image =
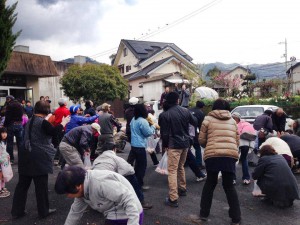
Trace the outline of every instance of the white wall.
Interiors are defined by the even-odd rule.
[[[163,92],[164,91],[163,82],[164,81],[160,80],[158,81],[157,81],[146,83],[143,84],[144,100],[145,101],[156,100],[160,100],[161,95]]]
[[[122,47],[121,54],[120,58],[117,64],[118,66],[124,64],[124,74],[121,75],[123,76],[133,73],[133,72],[137,72],[139,69],[140,68],[136,67],[133,66],[137,64],[138,60],[131,51],[127,48],[127,56],[124,57],[124,47]],[[127,72],[126,71],[126,66],[127,66],[130,65],[132,69]]]
[[[292,79],[293,83],[292,87],[292,91],[294,94],[298,94],[298,89],[300,93],[300,66],[299,66],[297,67],[293,70]]]

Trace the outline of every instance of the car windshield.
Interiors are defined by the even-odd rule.
[[[236,109],[232,112],[237,112],[241,115],[242,119],[244,117],[256,117],[262,114],[263,114],[264,110],[264,108],[262,107],[241,107]]]

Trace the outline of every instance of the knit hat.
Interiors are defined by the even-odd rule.
[[[69,110],[70,110],[70,112],[71,114],[75,114],[78,110],[80,107],[80,105],[72,105]]]
[[[241,120],[241,116],[238,112],[234,112],[233,114],[232,112],[232,117],[233,117],[237,118]]]
[[[100,131],[100,125],[97,123],[92,123],[91,126],[93,129],[97,130],[98,133],[101,134]]]
[[[61,106],[68,104],[67,103],[67,99],[65,98],[61,98],[58,100],[58,104]]]
[[[167,94],[166,97],[166,101],[171,104],[173,104],[177,103],[177,102],[179,98],[179,94],[176,92],[171,92]]]
[[[139,99],[135,97],[131,97],[129,100],[129,104],[132,105],[136,105],[139,101]]]

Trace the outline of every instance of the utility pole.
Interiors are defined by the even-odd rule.
[[[285,71],[286,73],[288,68],[287,53],[287,40],[286,37],[284,42],[279,42],[279,44],[284,44],[285,46],[285,52],[283,56],[285,59]],[[290,78],[288,78],[288,90],[291,91],[292,91],[291,88],[291,84],[292,82]]]

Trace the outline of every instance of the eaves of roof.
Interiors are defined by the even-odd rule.
[[[161,66],[166,63],[173,59],[177,59],[176,58],[172,56],[167,58],[166,58],[156,62],[154,62],[150,64],[146,67],[142,69],[134,74],[128,79],[129,81],[137,79],[144,76],[147,76],[147,74]]]

